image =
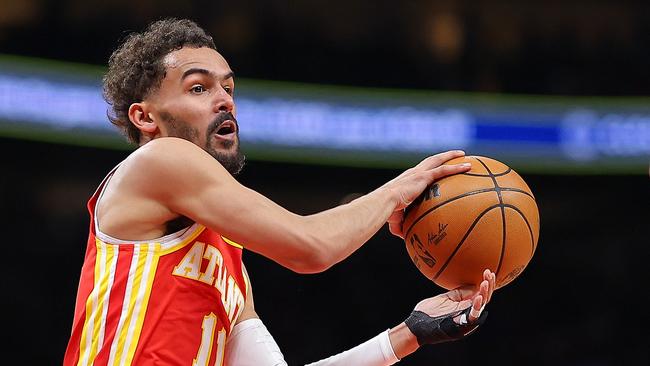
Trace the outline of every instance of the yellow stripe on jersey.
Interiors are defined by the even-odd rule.
[[[159,259],[160,245],[159,243],[154,243],[148,251],[142,281],[137,300],[140,304],[136,306],[136,310],[135,311],[137,315],[135,323],[130,333],[133,338],[130,342],[130,344],[127,349],[126,363],[124,364],[130,365],[133,359],[142,329],[143,324],[148,304]]]
[[[237,248],[242,249],[243,249],[243,246],[223,236],[222,235],[222,239],[228,244]]]
[[[101,272],[99,285],[100,289],[98,298],[97,311],[97,316],[100,320],[95,322],[95,328],[93,334],[92,358],[93,361],[103,344],[105,329],[106,315],[108,311],[110,291],[112,285],[114,269],[117,263],[116,247],[112,245],[107,245],[99,241],[99,245],[103,250],[105,259],[100,267]]]
[[[143,248],[147,248],[147,244],[139,244],[133,246],[133,252],[130,265],[122,308],[116,332],[110,349],[108,365],[123,365],[123,360],[124,348],[128,333],[128,327],[133,314],[134,301],[131,301],[135,298],[134,291],[137,295],[137,289],[135,292],[133,287],[137,287],[137,283],[141,278],[143,256],[146,261],[146,253],[143,253]]]
[[[143,307],[143,294],[148,291],[146,288],[149,281],[153,259],[155,255],[155,244],[140,244],[135,246],[130,270],[120,319],[116,333],[116,337],[112,346],[109,360],[109,364],[122,365],[126,365],[130,364],[129,356],[131,348],[133,342],[137,343],[140,335],[139,330],[136,330],[136,324]],[[133,354],[130,357],[132,360]]]
[[[134,328],[141,309],[142,301],[141,292],[143,288],[143,282],[147,283],[145,278],[149,272],[148,263],[149,265],[151,261],[150,257],[153,251],[149,251],[148,245],[144,245],[138,249],[141,251],[138,262],[138,267],[136,270],[136,279],[135,279],[131,298],[124,300],[128,302],[130,311],[129,314],[129,320],[126,327],[122,330],[127,332],[122,334],[127,335],[124,341],[124,348],[121,357],[120,365],[128,365],[125,359],[128,355],[128,351],[133,341],[133,337],[135,332]]]
[[[115,247],[105,245],[102,241],[96,240],[96,253],[94,273],[94,283],[93,288],[86,302],[86,318],[82,332],[78,365],[83,366],[92,364],[103,342],[105,325],[105,315],[107,311],[109,291],[112,284],[112,278],[111,274],[113,268],[107,269],[107,265],[114,267],[116,263]]]

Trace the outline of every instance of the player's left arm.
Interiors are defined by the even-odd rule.
[[[392,365],[415,351],[425,344],[433,344],[460,339],[468,335],[484,322],[487,315],[483,310],[490,300],[494,290],[496,275],[487,269],[483,276],[483,280],[478,287],[464,287],[424,300],[417,304],[414,310],[406,321],[349,350],[311,364],[308,366],[340,366],[347,365],[370,366],[385,366]],[[245,308],[226,345],[226,359],[231,366],[287,366],[284,358],[277,344],[255,312],[249,284]]]

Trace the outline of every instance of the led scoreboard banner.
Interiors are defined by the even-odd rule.
[[[354,88],[237,79],[236,97],[242,149],[252,159],[363,166],[402,167],[430,154],[448,149],[465,149],[469,154],[490,156],[506,162],[520,171],[554,172],[629,173],[647,174],[650,160],[650,98],[523,96]],[[101,97],[102,68],[0,55],[0,136],[13,137],[115,148],[129,148],[106,117],[108,106]]]

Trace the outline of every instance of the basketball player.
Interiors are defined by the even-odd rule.
[[[191,21],[170,19],[154,23],[143,33],[132,35],[112,54],[104,81],[104,97],[113,106],[110,118],[139,148],[108,174],[88,203],[91,219],[89,238],[78,291],[72,332],[63,365],[285,365],[278,347],[254,311],[251,285],[241,260],[243,248],[257,252],[294,271],[305,274],[323,271],[353,253],[387,222],[392,233],[401,237],[402,210],[436,179],[468,170],[469,166],[441,164],[464,153],[455,150],[430,157],[369,194],[347,204],[314,215],[302,216],[289,212],[258,193],[240,185],[233,177],[243,168],[244,158],[240,151],[234,97],[235,79],[225,59],[216,51],[212,38]],[[389,365],[416,350],[420,345],[458,339],[472,331],[486,318],[483,310],[494,290],[495,275],[487,270],[477,288],[463,288],[422,301],[405,322],[344,353],[322,361],[318,365]]]

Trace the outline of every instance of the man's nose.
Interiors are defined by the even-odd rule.
[[[225,91],[226,90],[221,89],[219,93],[217,93],[216,99],[214,104],[215,112],[232,112],[234,108],[234,101],[232,96]]]

